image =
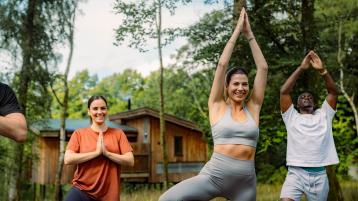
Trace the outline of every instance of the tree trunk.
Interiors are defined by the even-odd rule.
[[[77,5],[75,4],[72,15],[72,19],[68,22],[69,30],[69,34],[68,38],[70,46],[69,47],[70,50],[65,71],[63,80],[64,82],[64,96],[61,109],[61,121],[60,134],[59,155],[58,162],[55,181],[55,200],[57,201],[61,201],[62,199],[62,191],[61,180],[63,168],[64,160],[65,149],[66,133],[66,121],[68,105],[69,90],[68,85],[68,76],[70,69],[73,54],[74,44],[74,27],[76,16],[76,11]]]
[[[313,40],[314,38],[317,34],[315,31],[314,26],[314,0],[302,0],[301,13],[301,23],[302,45],[301,43],[302,51],[302,57],[303,57],[310,51],[308,50],[313,50],[315,45]],[[310,89],[313,91],[317,91],[311,87],[316,86],[318,86],[316,84],[318,79],[317,74],[310,74],[306,70],[301,78],[303,82],[303,87],[306,89]]]
[[[342,22],[340,19],[339,23],[338,36],[338,46],[337,61],[339,65],[340,69],[340,87],[341,91],[346,99],[349,103],[353,111],[355,120],[356,128],[356,134],[358,137],[358,114],[357,109],[354,103],[354,94],[351,96],[349,96],[345,89],[344,84],[344,74],[343,67],[344,69],[343,61],[342,61],[344,56],[342,56],[342,44],[344,44],[344,41],[342,41]]]
[[[28,87],[30,82],[31,70],[33,68],[32,50],[34,31],[34,20],[36,13],[37,0],[29,0],[27,10],[27,15],[25,19],[23,30],[24,30],[23,41],[21,45],[23,62],[19,77],[20,82],[18,90],[19,96],[19,102],[22,108],[23,113],[26,118],[26,111]],[[11,177],[10,181],[9,190],[8,201],[16,201],[21,200],[21,177],[23,161],[23,154],[24,144],[16,144],[13,151],[14,155],[13,159],[14,159],[11,170]]]
[[[234,0],[233,9],[233,30],[236,27],[238,19],[239,19],[240,13],[243,7],[246,7],[246,0]]]
[[[303,53],[304,55],[308,53],[308,51],[314,49],[314,37],[316,33],[315,34],[314,23],[314,0],[302,0],[302,10],[301,25],[302,37],[302,41]]]
[[[162,55],[161,28],[162,18],[161,11],[162,7],[161,0],[158,0],[157,3],[158,5],[157,10],[158,8],[157,25],[157,33],[158,41],[157,39],[158,44],[158,48],[160,67],[160,118],[160,139],[162,147],[163,167],[163,188],[166,190],[168,187],[168,157],[165,130],[164,109],[164,98],[163,83],[163,79],[164,69]]]
[[[327,173],[329,181],[329,193],[327,201],[344,201],[343,193],[337,178],[335,172],[334,168],[332,166],[328,166],[327,169]]]

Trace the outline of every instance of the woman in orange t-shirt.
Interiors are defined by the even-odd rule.
[[[121,165],[125,165],[134,166],[134,161],[133,150],[124,133],[121,129],[109,128],[105,123],[105,118],[107,114],[107,100],[102,96],[92,96],[88,101],[88,111],[91,121],[91,126],[87,128],[81,128],[76,130],[71,137],[66,150],[64,159],[65,165],[71,165],[76,164],[77,168],[72,182],[73,186],[67,195],[65,201],[118,201],[120,192],[120,173]]]

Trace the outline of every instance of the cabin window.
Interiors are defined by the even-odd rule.
[[[150,123],[149,118],[145,118],[144,121],[144,131],[143,142],[144,144],[148,144],[149,142]]]
[[[174,152],[175,156],[183,156],[183,137],[181,136],[174,136]]]
[[[137,142],[137,134],[135,133],[136,134],[132,133],[128,133],[130,134],[126,134],[126,136],[129,142]]]

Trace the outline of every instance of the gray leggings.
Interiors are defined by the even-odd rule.
[[[256,201],[256,180],[255,169],[253,160],[240,160],[221,154],[214,152],[210,160],[205,165],[198,175],[183,181],[174,186],[159,197],[159,201],[174,201],[205,200],[209,200],[216,197],[224,197],[233,201]]]

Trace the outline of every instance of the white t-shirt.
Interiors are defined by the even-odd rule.
[[[282,115],[288,133],[287,140],[287,154],[286,158],[288,166],[313,167],[317,167],[330,165],[339,163],[339,161],[334,142],[332,130],[332,122],[335,112],[325,100],[321,108],[316,110],[313,114],[301,114],[291,105],[289,109],[285,112]]]

